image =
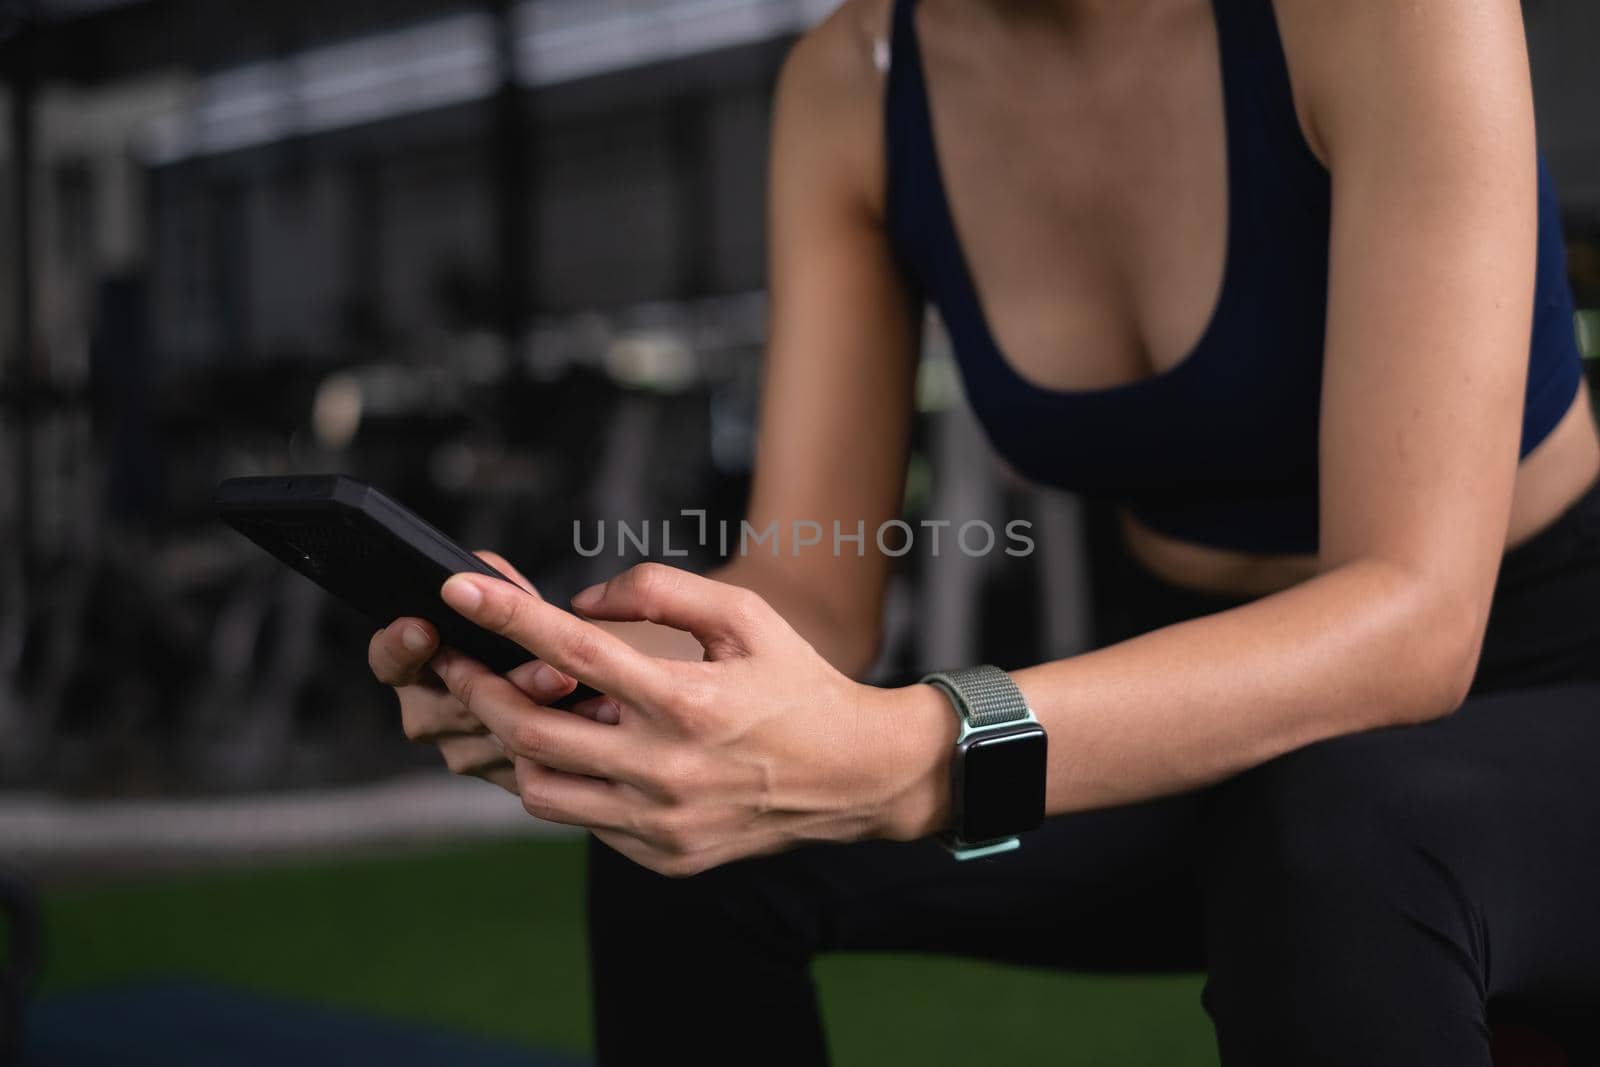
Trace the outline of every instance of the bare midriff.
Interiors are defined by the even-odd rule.
[[[1508,550],[1529,539],[1566,511],[1600,475],[1600,436],[1596,429],[1589,392],[1585,384],[1558,426],[1521,462],[1515,483],[1507,540]],[[1177,585],[1228,596],[1258,596],[1286,589],[1319,573],[1321,563],[1315,555],[1259,555],[1194,544],[1158,533],[1123,511],[1122,526],[1130,552],[1153,573]]]

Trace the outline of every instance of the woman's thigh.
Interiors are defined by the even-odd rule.
[[[1207,901],[1209,982],[1206,996],[1225,1048],[1234,1045],[1312,1038],[1395,1043],[1413,1037],[1417,1052],[1444,1032],[1462,1034],[1462,1056],[1481,1045],[1482,1027],[1497,1002],[1536,1014],[1600,1013],[1600,702],[1600,683],[1584,682],[1494,692],[1472,697],[1455,714],[1426,725],[1379,730],[1314,744],[1241,775],[1211,792],[1201,876]],[[1366,1062],[1386,1062],[1373,1045],[1360,1046]]]
[[[598,1029],[611,1046],[663,1027],[713,997],[760,1034],[791,1034],[797,1063],[821,1056],[808,963],[821,950],[931,951],[1094,971],[1209,969],[1207,1000],[1229,1062],[1420,1062],[1487,1063],[1486,1003],[1512,1004],[1523,1018],[1585,1017],[1600,1000],[1600,925],[1592,903],[1600,894],[1600,685],[1592,683],[1510,691],[1473,698],[1456,714],[1429,725],[1369,732],[1308,746],[1205,792],[1049,820],[1016,853],[959,863],[932,842],[816,846],[728,865],[682,881],[658,877],[597,844],[592,849],[589,911]]]

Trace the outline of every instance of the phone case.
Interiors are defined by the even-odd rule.
[[[360,612],[376,626],[386,626],[398,617],[423,617],[438,629],[442,642],[503,673],[533,658],[528,651],[500,635],[474,625],[451,610],[439,597],[439,588],[451,573],[473,572],[510,580],[408,509],[374,487],[343,474],[231,478],[219,484],[212,501],[220,519]],[[556,705],[565,707],[597,693],[583,685]]]

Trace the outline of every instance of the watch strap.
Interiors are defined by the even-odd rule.
[[[991,665],[972,667],[928,674],[920,680],[941,689],[950,699],[968,732],[1034,720],[1033,715],[1022,693],[1007,672]]]
[[[938,689],[948,698],[962,723],[958,743],[976,733],[982,733],[1023,723],[1037,721],[1019,688],[1006,672],[991,664],[927,674],[920,681]],[[964,843],[953,830],[938,835],[937,840],[958,860],[978,859],[1017,849],[1021,839],[1015,835],[992,841]]]

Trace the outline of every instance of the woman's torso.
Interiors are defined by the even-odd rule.
[[[1191,587],[1251,595],[1283,587],[1316,572],[1316,556],[1295,546],[1314,511],[1315,411],[1325,290],[1326,206],[1319,150],[1304,130],[1292,92],[1292,42],[1281,100],[1261,106],[1248,80],[1259,76],[1239,36],[1252,28],[1219,21],[1211,0],[1125,6],[1078,26],[1049,5],[972,4],[969,0],[904,0],[873,11],[890,64],[914,63],[925,144],[908,114],[905,65],[891,75],[885,121],[886,217],[902,259],[940,305],[962,360],[970,394],[1001,452],[1026,473],[1048,482],[1052,433],[1083,455],[1082,439],[1054,428],[1106,419],[1106,435],[1133,431],[1118,453],[1157,450],[1163,475],[1192,486],[1191,500],[1159,498],[1124,511],[1124,525],[1134,554],[1158,574]],[[1562,405],[1544,424],[1518,475],[1509,543],[1517,543],[1549,523],[1591,482],[1600,460],[1585,396],[1568,405],[1567,367],[1541,372]],[[1190,396],[1209,404],[1240,403],[1281,426],[1237,436],[1235,455],[1172,448],[1162,431],[1226,436],[1230,413],[1181,406]],[[1262,536],[1205,536],[1205,523],[1235,519],[1213,502],[1223,492],[1239,492],[1238,522],[1259,505]],[[1297,506],[1298,536],[1272,530],[1286,525],[1280,493],[1307,494]],[[1241,471],[1258,483],[1218,490],[1206,481]],[[1257,455],[1262,432],[1284,438],[1269,463]],[[1277,307],[1260,298],[1272,286]]]

